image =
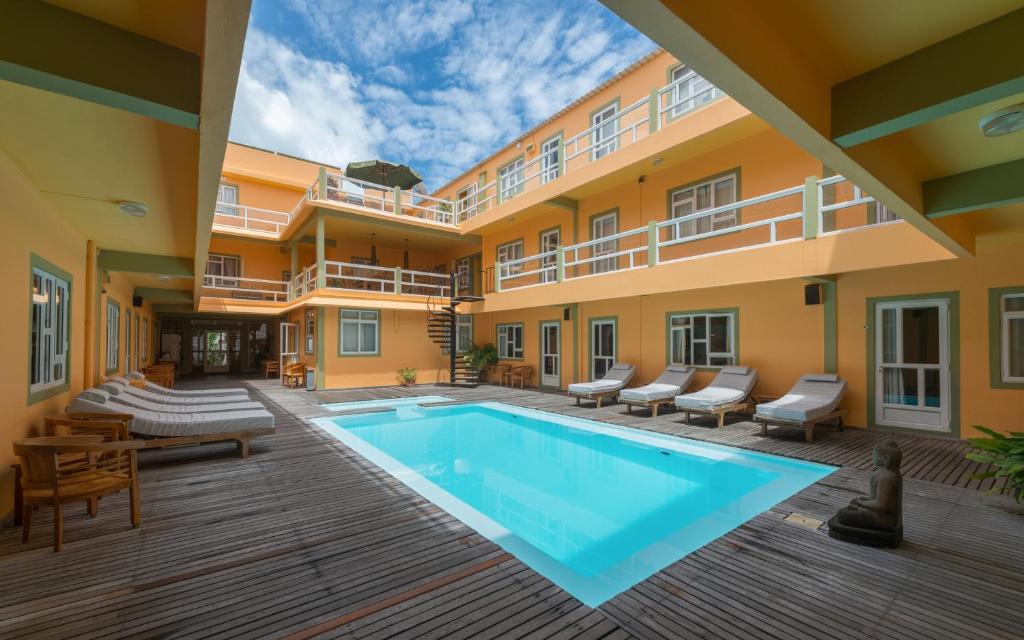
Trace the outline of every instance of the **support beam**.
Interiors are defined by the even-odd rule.
[[[98,267],[103,270],[115,272],[127,272],[190,278],[194,278],[193,260],[189,258],[107,250],[101,249],[97,261]]]
[[[579,204],[578,200],[564,196],[558,196],[558,197],[547,200],[544,202],[551,206],[575,213],[579,208]]]
[[[326,288],[326,283],[325,236],[325,217],[321,214],[317,214],[316,225],[316,262],[317,266],[316,281],[316,289],[322,289]]]
[[[47,3],[19,1],[4,3],[4,18],[0,22],[0,79],[134,113],[195,130],[199,125],[201,64],[199,56],[98,20]]]
[[[1024,158],[924,182],[922,188],[925,213],[930,219],[1024,201]]]
[[[853,146],[923,124],[932,120],[1024,92],[1024,51],[1021,46],[1024,29],[1024,8],[1012,12],[888,63],[836,85],[831,90],[831,129],[834,142],[842,147]]]
[[[145,300],[156,303],[175,304],[190,304],[193,300],[193,293],[191,289],[167,289],[155,287],[136,287],[132,295],[141,297]]]

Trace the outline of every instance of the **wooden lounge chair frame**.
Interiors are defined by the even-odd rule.
[[[146,436],[142,434],[134,434],[145,442],[144,448],[148,449],[201,444],[206,443],[235,441],[241,458],[248,458],[250,451],[250,444],[253,439],[265,435],[270,435],[276,431],[272,428],[264,427],[230,432],[176,436]],[[69,419],[82,421],[91,420],[105,421],[127,418],[128,422],[134,417],[128,414],[86,413],[67,414]]]
[[[793,420],[787,420],[759,414],[754,414],[754,420],[761,425],[761,435],[766,437],[769,425],[796,428],[803,428],[805,433],[805,442],[809,443],[813,443],[813,430],[816,425],[832,422],[832,426],[836,426],[839,431],[843,431],[844,427],[843,423],[846,415],[846,410],[838,409],[830,413],[804,422]]]
[[[716,417],[717,423],[717,428],[724,426],[724,421],[726,414],[734,412],[752,412],[752,404],[749,397],[739,402],[714,407],[709,409],[687,408],[679,408],[679,410],[685,414],[684,421],[689,423],[692,414],[712,416]]]
[[[627,413],[632,414],[632,406],[644,406],[651,410],[652,414],[652,417],[657,417],[659,405],[674,405],[674,397],[670,397],[665,399],[653,400],[636,400],[620,397],[619,401],[627,406]]]
[[[585,399],[596,401],[596,408],[601,408],[603,399],[610,397],[615,400],[622,390],[627,387],[623,387],[618,389],[613,390],[596,392],[588,395]],[[576,402],[576,406],[580,406],[580,400],[585,396],[575,395]]]

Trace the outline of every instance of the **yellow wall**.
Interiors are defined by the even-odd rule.
[[[101,293],[99,312],[100,323],[99,348],[97,355],[99,379],[108,376],[126,374],[125,362],[126,346],[125,324],[130,311],[132,326],[132,349],[133,363],[137,363],[139,368],[147,365],[155,359],[154,350],[158,344],[153,328],[152,303],[147,300],[143,300],[143,306],[138,308],[132,306],[134,286],[122,273],[109,273],[109,282],[101,284],[106,293]],[[108,301],[116,302],[120,307],[118,335],[118,356],[116,366],[112,369],[107,366],[106,358],[107,336],[107,309]],[[144,319],[149,325],[149,347],[147,351],[147,362],[143,362],[138,357],[141,341],[135,326],[141,327],[141,323],[137,323],[136,318]]]
[[[0,298],[9,306],[0,339],[1,351],[5,356],[5,372],[0,390],[0,402],[5,416],[0,427],[0,516],[6,517],[12,508],[13,480],[10,465],[14,460],[12,442],[23,437],[43,434],[43,417],[64,410],[73,395],[81,390],[84,377],[86,239],[76,233],[4,154],[0,153],[0,218],[4,223],[4,233],[0,235],[0,261],[5,277],[0,278]],[[35,254],[71,274],[70,340],[68,368],[70,391],[28,405],[30,258],[30,254]]]

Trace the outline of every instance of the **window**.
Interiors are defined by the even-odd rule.
[[[893,211],[881,203],[876,201],[873,205],[874,210],[874,221],[876,224],[898,220],[900,219]]]
[[[561,134],[554,137],[542,143],[540,151],[540,183],[545,184],[559,177],[560,173],[560,161],[562,142]]]
[[[471,184],[456,192],[456,206],[457,220],[461,221],[476,215],[477,199],[477,184]]]
[[[524,258],[524,243],[522,239],[499,245],[496,250],[498,263],[504,263],[513,260]],[[523,269],[523,263],[518,263],[509,266],[501,273],[504,275],[512,275],[520,273]]]
[[[105,365],[108,372],[114,371],[118,368],[119,351],[118,346],[120,325],[119,327],[120,313],[120,308],[117,302],[112,300],[108,300],[107,305],[106,348],[106,354]]]
[[[315,325],[316,309],[307,309],[304,318],[305,340],[305,352],[308,354],[313,354],[315,345]]]
[[[379,335],[380,315],[379,311],[371,310],[341,309],[340,314],[340,355],[379,355]]]
[[[125,314],[125,330],[124,334],[125,340],[125,360],[124,371],[127,373],[134,370],[132,359],[132,313],[130,309],[126,309]]]
[[[229,215],[239,215],[240,211],[238,206],[238,185],[220,184],[218,191],[218,196],[215,211],[217,213]]]
[[[595,240],[617,234],[617,212],[613,211],[606,214],[595,216],[591,222],[591,239]],[[616,270],[618,263],[617,256],[591,262],[591,273],[602,273]],[[616,252],[618,248],[618,243],[616,239],[591,245],[591,258]]]
[[[591,126],[593,126],[591,155],[592,160],[596,160],[617,150],[618,144],[618,134],[619,120],[617,116],[618,112],[618,104],[614,103],[593,114]]]
[[[1002,381],[1012,383],[1024,383],[1024,293],[1002,295],[1000,300],[1001,320],[1001,363]]]
[[[473,346],[473,316],[468,314],[462,314],[457,317],[456,322],[456,353],[466,353]]]
[[[474,289],[472,263],[472,257],[465,257],[455,261],[454,266],[454,270],[456,274],[456,284],[459,294],[471,295]]]
[[[32,267],[32,302],[30,322],[30,393],[61,387],[68,382],[67,359],[69,336],[68,330],[70,285],[68,281],[39,267]]]
[[[148,351],[149,327],[147,319],[142,319],[141,323],[140,344],[139,354],[141,365],[147,365]]]
[[[670,192],[670,218],[675,219],[736,202],[737,192],[737,177],[735,173],[731,173],[699,184],[684,187]],[[733,209],[681,222],[671,228],[671,237],[686,237],[728,228],[737,225],[737,211]]]
[[[225,277],[241,277],[241,257],[235,256],[216,254],[209,254],[206,267],[206,275],[210,276]]]
[[[685,65],[681,65],[671,71],[671,82],[675,83],[671,95],[672,106],[671,115],[675,117],[712,101],[720,95],[719,90],[701,76]]]
[[[522,192],[525,184],[524,169],[525,162],[523,157],[520,157],[499,169],[498,173],[500,200],[504,201]]]
[[[541,233],[540,238],[540,252],[544,253],[556,251],[560,244],[560,228],[555,228]],[[541,274],[541,282],[553,282],[557,280],[557,254],[553,254],[543,257],[540,265],[543,270]]]
[[[723,312],[719,313],[687,314],[674,314],[669,317],[669,363],[691,365],[701,367],[717,367],[735,364],[735,312]]]
[[[591,323],[591,379],[603,378],[614,364],[616,355],[616,319],[593,319]]]
[[[498,357],[502,359],[523,359],[523,324],[503,324],[497,326],[498,346]]]

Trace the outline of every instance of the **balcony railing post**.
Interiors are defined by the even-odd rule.
[[[660,128],[660,95],[658,87],[651,90],[649,100],[649,133],[656,133]]]
[[[393,196],[394,200],[393,209],[393,213],[396,215],[402,215],[402,192],[401,188],[397,186],[393,188]]]
[[[321,166],[318,172],[318,195],[320,200],[328,200],[327,176],[327,172],[326,168]]]
[[[648,224],[647,253],[647,259],[648,267],[654,267],[658,262],[659,258],[658,237],[659,239],[658,223],[652,220]]]
[[[556,282],[563,282],[565,278],[564,252],[561,246],[555,247],[556,257],[556,264],[555,266],[556,270],[555,277]]]
[[[316,226],[316,277],[315,288],[320,289],[326,288],[326,271],[325,248],[325,216],[321,213],[317,215]]]
[[[501,264],[499,261],[495,266],[495,287],[494,285],[495,292],[501,292]]]
[[[805,179],[802,202],[803,202],[802,212],[803,216],[803,239],[809,239],[816,238],[818,234],[818,218],[820,213],[819,209],[818,190],[818,178],[815,176],[810,176]]]
[[[402,294],[402,271],[401,267],[395,267],[394,272],[394,290],[395,294]]]

